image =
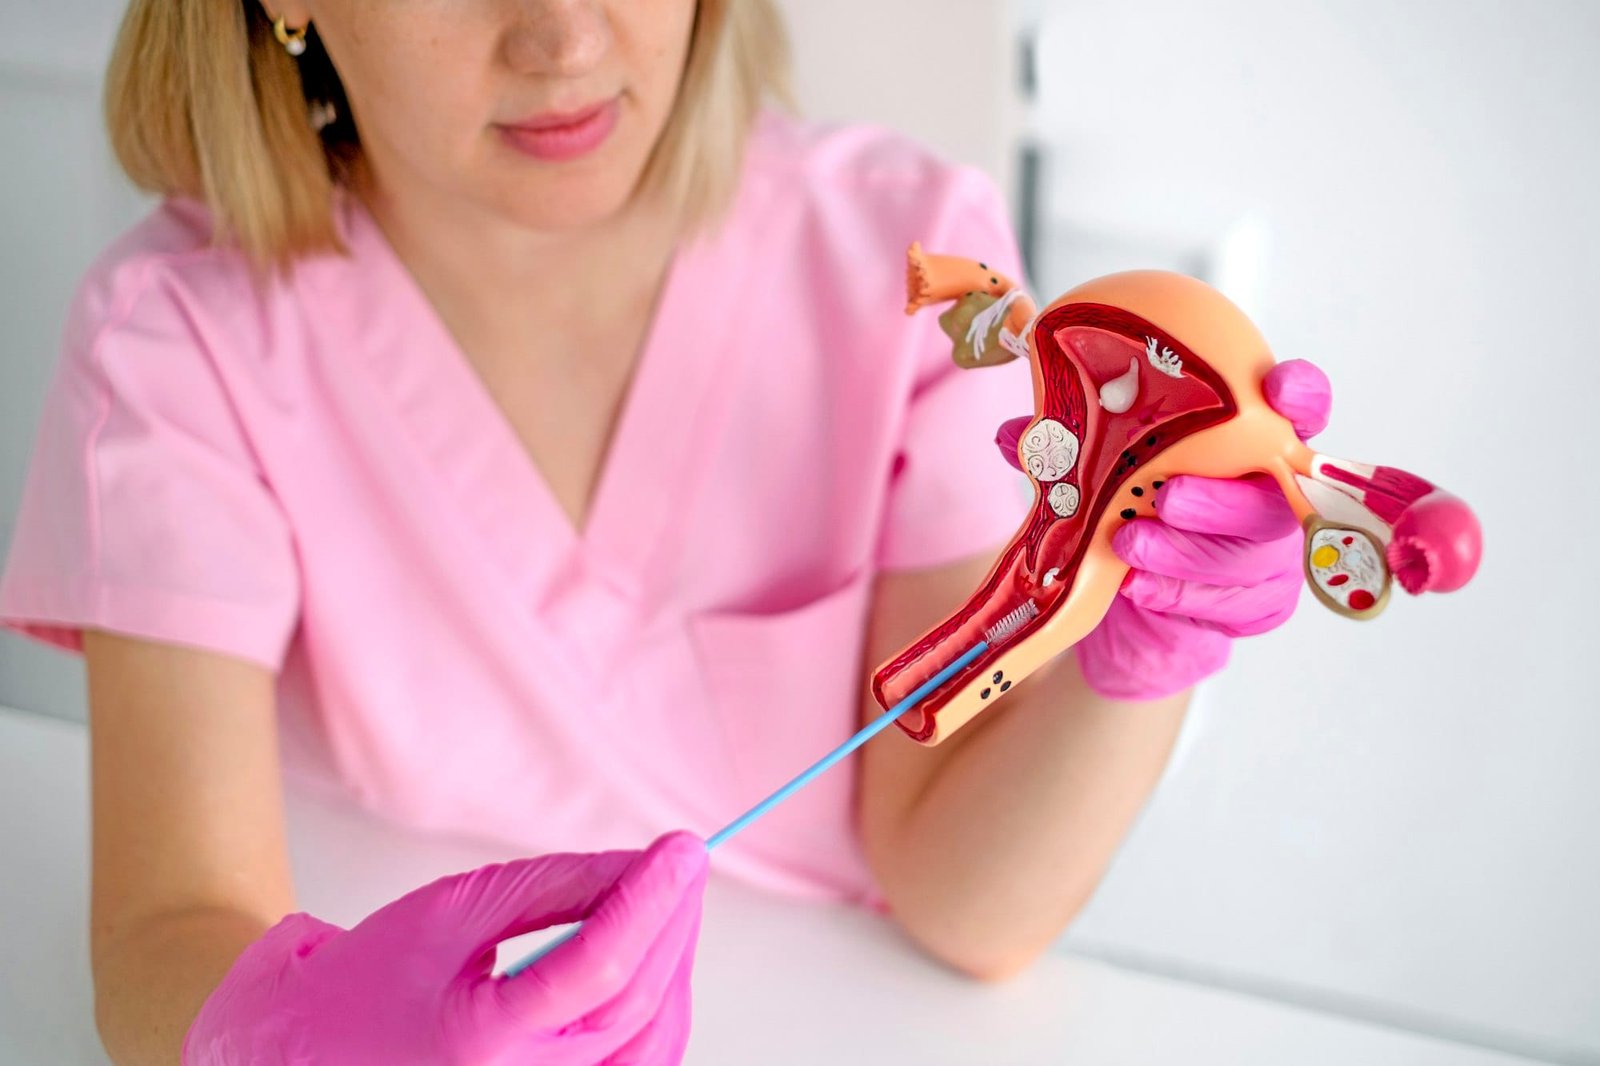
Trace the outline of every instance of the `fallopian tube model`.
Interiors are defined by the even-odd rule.
[[[1351,618],[1372,618],[1385,608],[1392,576],[1409,593],[1457,590],[1475,574],[1481,552],[1481,530],[1468,505],[1424,479],[1392,467],[1367,465],[1319,455],[1298,439],[1290,422],[1267,405],[1261,384],[1276,361],[1262,336],[1238,307],[1200,280],[1148,269],[1108,275],[1075,287],[1035,315],[1032,302],[1014,283],[979,261],[924,253],[915,243],[907,256],[908,314],[940,302],[954,302],[941,318],[959,366],[977,368],[1025,357],[1031,361],[1036,414],[1018,439],[1018,464],[1035,485],[1035,500],[1025,521],[969,601],[875,670],[871,690],[880,705],[888,709],[964,653],[983,643],[983,652],[897,722],[921,743],[936,744],[998,700],[1002,693],[1088,634],[1103,619],[1129,567],[1112,552],[1112,535],[1123,522],[1154,513],[1153,500],[1165,480],[1182,473],[1226,479],[1263,471],[1275,479],[1305,528],[1305,575],[1317,600]]]

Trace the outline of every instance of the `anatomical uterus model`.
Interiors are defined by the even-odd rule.
[[[960,366],[979,369],[1021,357],[1031,361],[1035,412],[1019,436],[1015,460],[1037,489],[1028,515],[970,600],[878,667],[871,682],[875,698],[887,710],[981,641],[987,648],[898,721],[919,742],[936,744],[996,701],[1015,684],[1085,636],[1104,617],[1128,569],[1110,548],[1115,529],[1129,520],[1154,514],[1154,498],[1165,481],[1181,473],[1226,479],[1261,472],[1274,478],[1305,527],[1305,576],[1317,600],[1351,618],[1372,618],[1388,603],[1391,578],[1410,594],[1458,589],[1473,576],[1481,554],[1481,527],[1465,503],[1421,477],[1393,468],[1321,456],[1298,439],[1290,422],[1267,404],[1261,385],[1276,359],[1252,322],[1223,295],[1193,277],[1145,269],[1105,276],[1076,287],[1039,311],[1015,283],[978,261],[924,253],[914,244],[908,256],[908,314],[938,302],[953,304],[941,318]]]

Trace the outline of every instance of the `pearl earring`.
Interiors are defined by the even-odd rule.
[[[334,104],[325,100],[314,100],[308,104],[308,118],[313,130],[319,133],[337,119],[337,110]]]
[[[276,38],[284,47],[288,54],[295,57],[302,55],[306,49],[306,26],[292,31],[286,25],[284,18],[280,16],[274,20],[273,31]]]

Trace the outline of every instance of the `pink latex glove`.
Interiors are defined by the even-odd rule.
[[[1134,519],[1116,531],[1112,548],[1132,569],[1102,622],[1074,648],[1087,684],[1100,695],[1123,700],[1151,700],[1183,691],[1225,666],[1233,638],[1265,632],[1287,621],[1296,606],[1303,581],[1301,556],[1304,542],[1300,525],[1276,484],[1263,474],[1233,480],[1176,475],[1158,490],[1153,503],[1159,517]],[[1291,421],[1303,441],[1326,427],[1331,405],[1331,388],[1325,375],[1312,363],[1298,360],[1277,364],[1263,382],[1268,404]],[[1015,437],[1031,418],[1007,422],[995,438],[1003,453],[1015,463]]]
[[[385,1064],[488,1066],[594,1066],[598,1063],[679,1063],[687,1043],[690,1020],[689,978],[699,926],[708,859],[703,841],[686,832],[660,837],[647,851],[551,855],[489,866],[437,880],[389,903],[347,931],[302,913],[286,917],[245,950],[203,1006],[184,1041],[184,1066],[300,1066]],[[513,979],[491,976],[495,944],[514,935],[584,918],[580,934]]]

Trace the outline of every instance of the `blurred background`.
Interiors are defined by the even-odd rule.
[[[1600,657],[1591,535],[1600,525],[1600,506],[1563,459],[1590,453],[1586,429],[1600,394],[1600,202],[1600,4],[1592,0],[1325,0],[869,0],[786,0],[804,107],[814,117],[892,124],[992,173],[1010,193],[1035,292],[1045,300],[1095,274],[1139,265],[1182,270],[1215,283],[1253,316],[1280,358],[1311,358],[1332,376],[1337,406],[1321,451],[1418,470],[1474,503],[1489,547],[1476,583],[1452,596],[1398,601],[1374,623],[1349,623],[1307,601],[1289,626],[1239,645],[1232,670],[1203,689],[1172,768],[1098,895],[1060,947],[1122,966],[1553,1063],[1600,1063],[1600,702],[1591,669]],[[99,120],[99,80],[121,6],[111,0],[6,1],[0,45],[0,321],[0,544],[6,542],[71,286],[100,247],[146,208],[111,163]],[[0,705],[81,721],[85,696],[79,660],[0,633]]]

